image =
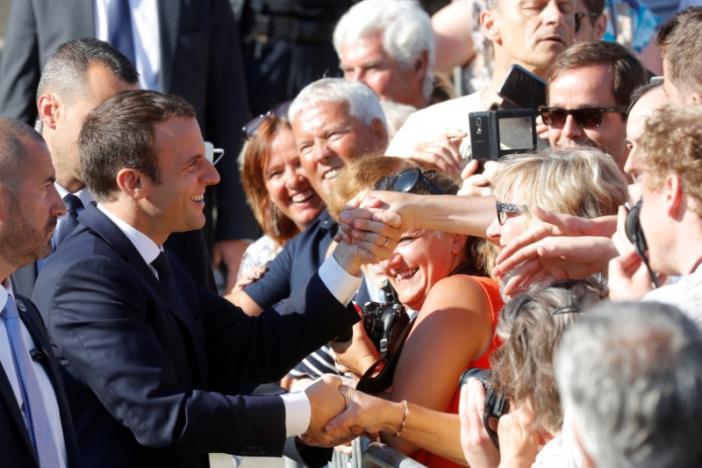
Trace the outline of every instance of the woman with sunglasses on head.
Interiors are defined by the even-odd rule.
[[[243,129],[246,135],[246,140],[239,157],[242,185],[248,201],[264,235],[249,246],[244,254],[234,290],[230,292],[228,299],[236,303],[236,295],[245,286],[259,277],[265,270],[265,265],[278,254],[285,242],[301,231],[318,216],[324,208],[324,203],[312,188],[302,168],[290,125],[285,115],[288,106],[284,103],[273,110],[250,121]]]
[[[410,403],[432,410],[458,413],[458,378],[468,367],[488,367],[487,357],[494,347],[493,338],[494,326],[502,303],[496,283],[485,275],[476,260],[475,245],[478,240],[465,235],[422,229],[414,229],[404,234],[390,259],[380,264],[382,270],[396,291],[399,300],[405,308],[418,312],[400,353],[388,355],[388,363],[397,358],[388,398],[407,408]],[[329,210],[338,212],[346,201],[365,188],[374,187],[383,190],[435,195],[456,193],[458,187],[452,179],[433,171],[423,171],[407,160],[387,157],[367,157],[351,165],[341,174],[338,186],[343,186]],[[430,466],[453,466],[462,459],[458,437],[458,419],[454,416],[451,426],[453,430],[453,445],[437,439],[434,444],[428,439],[405,439],[404,431],[384,439],[388,444]],[[435,419],[430,424],[439,425]]]

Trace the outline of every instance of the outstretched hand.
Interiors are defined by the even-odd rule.
[[[338,438],[331,434],[325,431],[324,427],[329,421],[337,415],[343,412],[346,407],[346,403],[343,395],[339,392],[339,388],[342,384],[342,380],[337,376],[325,375],[305,389],[311,408],[311,417],[309,427],[305,434],[301,436],[302,440],[309,445],[313,445],[325,447],[332,447],[345,442],[351,439]]]
[[[345,437],[355,437],[364,433],[375,434],[382,432],[396,433],[402,421],[404,411],[402,404],[383,399],[363,393],[343,384],[339,389],[346,401],[346,410],[332,419],[325,427],[325,431],[332,437],[341,439]]]

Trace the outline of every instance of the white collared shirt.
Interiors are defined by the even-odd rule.
[[[144,89],[162,91],[161,76],[161,54],[160,21],[157,0],[129,0],[135,58],[135,66],[140,75],[139,80],[140,86]],[[95,0],[95,31],[97,39],[108,41],[108,6],[112,0]]]
[[[37,382],[40,388],[49,423],[55,444],[58,450],[60,468],[66,468],[66,448],[59,407],[52,384],[41,363],[32,360]],[[21,412],[23,404],[22,395],[16,369],[14,364],[13,355],[4,321],[1,317],[9,296],[13,294],[9,278],[4,284],[0,285],[0,363],[9,381]],[[22,321],[21,331],[27,354],[35,347],[34,342],[27,328]]]
[[[345,305],[349,304],[353,296],[360,286],[362,277],[356,277],[346,272],[337,262],[331,254],[323,263],[318,270],[320,279],[339,302]],[[307,395],[303,392],[295,392],[281,395],[285,409],[286,437],[299,436],[306,432],[311,419],[311,407]],[[157,278],[158,274],[151,264],[162,250],[152,239],[132,226],[98,202],[97,207],[102,212],[117,226],[132,243]]]

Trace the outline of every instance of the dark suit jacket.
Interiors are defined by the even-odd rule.
[[[285,435],[283,402],[277,396],[231,396],[225,394],[242,382],[263,383],[279,379],[302,358],[359,319],[353,308],[340,305],[316,274],[305,287],[257,318],[249,317],[222,298],[196,287],[177,258],[170,254],[176,285],[165,291],[133,245],[105,215],[92,206],[81,212],[79,225],[48,261],[37,281],[33,297],[46,322],[60,362],[66,372],[67,385],[81,448],[81,457],[87,466],[114,467],[158,466],[181,467],[207,466],[206,452],[280,455]]]
[[[217,239],[256,238],[257,227],[245,200],[239,179],[236,157],[241,143],[241,129],[248,115],[248,104],[246,96],[238,29],[228,0],[158,0],[162,63],[162,90],[182,96],[195,106],[204,136],[217,146],[225,149],[226,155],[217,166],[222,179],[216,189],[218,206]],[[36,115],[35,94],[42,68],[52,53],[67,40],[95,36],[94,13],[94,0],[12,0],[7,26],[4,47],[0,64],[0,114],[22,120],[33,126]]]
[[[59,408],[66,447],[68,467],[79,467],[77,441],[62,380],[58,366],[50,348],[49,340],[38,312],[32,303],[27,299],[17,295],[16,297],[18,310],[23,321],[34,341],[35,347],[41,357],[41,362],[53,386]],[[38,462],[20,409],[7,376],[4,370],[0,365],[0,450],[3,466],[9,466],[17,468],[38,468]]]

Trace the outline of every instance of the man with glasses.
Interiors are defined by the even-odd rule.
[[[574,45],[557,57],[550,72],[547,96],[548,106],[538,109],[543,120],[548,127],[548,138],[551,145],[560,148],[586,145],[598,147],[612,156],[623,171],[628,152],[626,144],[626,111],[629,104],[632,91],[646,82],[646,72],[638,60],[622,46],[615,43],[592,41]]]

